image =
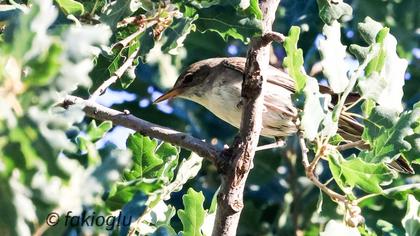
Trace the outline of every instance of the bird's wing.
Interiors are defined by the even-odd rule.
[[[267,78],[268,83],[279,86],[288,90],[292,92],[295,92],[295,83],[293,79],[286,73],[282,70],[274,67],[270,65],[269,68],[270,72],[269,70],[268,74],[272,75]],[[222,63],[224,64],[223,65],[239,72],[243,74],[245,73],[245,70],[246,58],[238,57],[233,57],[229,58],[225,58]]]
[[[339,128],[338,133],[346,140],[354,142],[361,140],[361,136],[365,127],[357,120],[349,114],[341,114],[339,120]],[[280,69],[276,68],[272,66],[269,66],[269,70],[271,70],[268,74],[272,75],[267,78],[268,83],[274,85],[279,86],[288,90],[292,92],[296,92],[295,86],[295,82],[287,73]],[[246,58],[226,58],[223,62],[224,65],[241,73],[244,74],[245,70]],[[397,170],[397,171],[409,174],[414,174],[414,170],[409,166],[407,162],[404,158],[400,156],[394,161],[388,164],[389,166]],[[319,85],[319,91],[324,94],[330,94],[332,98],[332,103],[330,106],[331,110],[336,103],[337,104],[339,98],[328,86]],[[360,95],[357,93],[350,93],[345,102],[345,106],[350,105],[360,99]],[[364,144],[359,148],[369,148],[368,144]]]

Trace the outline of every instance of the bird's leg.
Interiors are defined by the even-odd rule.
[[[279,137],[275,137],[276,142],[270,144],[259,146],[256,148],[256,151],[260,151],[270,149],[284,147],[285,143],[284,140]]]

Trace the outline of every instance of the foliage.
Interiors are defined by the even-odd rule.
[[[244,56],[250,39],[260,36],[263,12],[259,9],[257,0],[239,1],[200,0],[186,1],[116,0],[110,1],[35,0],[31,1],[11,1],[0,6],[0,191],[0,235],[63,234],[99,234],[111,231],[115,234],[162,235],[210,235],[215,219],[217,189],[220,184],[217,171],[197,155],[170,144],[113,125],[110,121],[99,122],[85,116],[82,105],[63,107],[62,101],[68,93],[86,98],[111,76],[118,76],[118,80],[96,102],[120,110],[128,110],[134,115],[146,120],[187,132],[221,146],[231,143],[235,131],[202,108],[187,101],[178,101],[151,106],[151,101],[160,95],[160,88],[171,86],[182,68],[199,59],[224,56]],[[420,160],[420,119],[418,53],[415,30],[416,1],[361,1],[351,4],[338,0],[297,1],[283,0],[276,14],[275,31],[289,32],[283,45],[273,45],[274,53],[296,83],[296,94],[292,97],[299,111],[300,128],[310,150],[311,163],[315,163],[316,177],[328,188],[344,196],[346,204],[321,192],[304,176],[308,172],[300,165],[302,156],[296,144],[298,137],[289,137],[287,148],[281,151],[282,158],[278,157],[279,150],[258,152],[245,192],[245,207],[238,230],[238,235],[291,235],[301,230],[306,235],[336,235],[337,231],[366,235],[418,235],[420,222],[419,215],[420,188],[418,175],[397,174],[390,163],[400,158],[418,173]],[[341,151],[336,148],[346,142],[338,133],[338,116],[342,111],[365,125],[362,137],[370,149]],[[75,217],[90,215],[122,218],[119,224],[87,225],[67,223],[69,213]],[[357,104],[350,109],[346,101],[356,91],[362,95]],[[319,80],[327,83],[335,94],[323,94],[318,87]],[[58,225],[48,225],[50,215],[57,212]],[[363,216],[365,223],[357,228],[348,225]],[[134,56],[136,60],[120,73],[128,59]],[[319,62],[322,74],[313,72]],[[329,107],[331,101],[337,103]]]

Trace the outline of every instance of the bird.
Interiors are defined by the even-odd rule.
[[[153,102],[157,103],[177,97],[189,100],[199,104],[206,108],[219,118],[237,128],[240,127],[243,105],[242,107],[241,96],[242,84],[245,71],[246,58],[242,57],[222,57],[201,60],[190,65],[180,74],[173,87]],[[265,86],[263,107],[261,135],[267,137],[272,137],[279,140],[298,132],[298,114],[299,110],[295,107],[291,96],[296,92],[295,81],[283,70],[270,65],[265,73],[267,76],[267,82]],[[340,114],[338,125],[338,132],[347,142],[360,142],[364,127],[358,120],[347,114]],[[413,171],[404,158],[400,157],[388,165],[400,172],[413,174]],[[319,85],[319,91],[324,94],[330,94],[332,98],[330,108],[338,102],[338,96],[327,86]],[[351,104],[359,99],[360,95],[356,93],[350,93],[345,102],[346,105]],[[365,149],[367,145],[362,144],[359,149]]]

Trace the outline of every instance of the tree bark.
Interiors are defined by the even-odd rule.
[[[219,171],[221,172],[222,182],[217,198],[218,203],[215,222],[212,234],[216,236],[223,235],[229,236],[236,235],[236,231],[238,226],[240,215],[243,208],[243,194],[246,180],[253,164],[253,160],[259,137],[262,126],[262,119],[264,86],[266,79],[265,72],[269,64],[269,46],[273,38],[272,29],[272,25],[275,19],[275,13],[280,0],[262,0],[260,3],[260,8],[263,13],[262,28],[263,32],[262,37],[254,38],[251,42],[248,52],[243,84],[242,87],[242,101],[244,105],[240,129],[239,133],[234,142],[231,148],[226,150],[221,153],[221,158],[227,161],[225,166],[220,166]],[[269,36],[263,37],[267,34]]]
[[[173,130],[141,119],[129,114],[128,112],[122,112],[102,106],[91,100],[87,100],[74,96],[68,95],[60,105],[65,108],[71,105],[78,104],[84,106],[83,109],[87,116],[91,117],[97,120],[106,121],[112,121],[114,125],[118,125],[126,127],[148,136],[162,140],[181,147],[190,150],[207,159],[217,166],[223,165],[223,160],[219,160],[221,150],[207,143],[188,134]]]

